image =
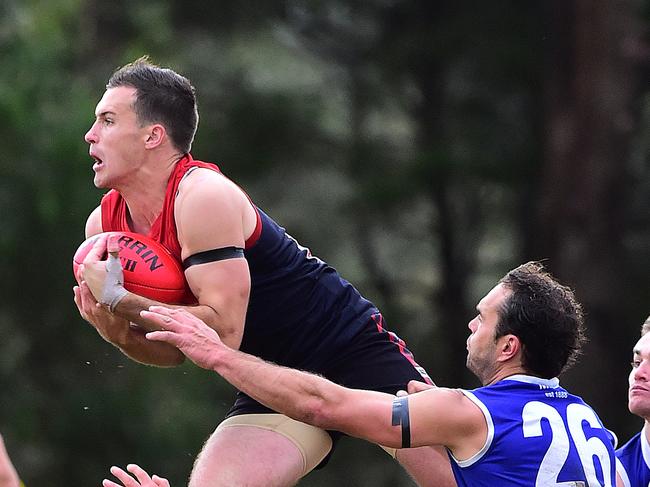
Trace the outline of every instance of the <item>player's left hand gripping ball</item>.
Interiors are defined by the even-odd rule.
[[[186,283],[181,265],[171,254],[168,250],[159,243],[146,236],[130,232],[109,232],[90,237],[81,244],[75,253],[73,260],[73,271],[76,276],[79,266],[84,260],[100,237],[111,236],[117,248],[108,250],[119,251],[119,257],[111,257],[105,250],[99,262],[103,263],[95,269],[87,269],[86,272],[103,271],[100,288],[92,291],[98,301],[108,305],[115,299],[113,306],[121,299],[119,287],[115,281],[122,281],[124,289],[144,297],[168,304],[177,303],[187,303],[191,294]],[[104,279],[114,279],[108,286],[113,286],[115,293],[111,294],[104,284]],[[120,263],[119,269],[111,271],[110,267]],[[121,269],[122,279],[118,276]],[[105,290],[109,293],[104,296]]]

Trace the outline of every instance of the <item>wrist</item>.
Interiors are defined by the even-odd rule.
[[[124,284],[123,270],[117,253],[110,252],[106,264],[106,275],[102,292],[101,301],[104,304],[108,306],[110,311],[114,312],[117,306],[127,293]]]
[[[235,351],[226,345],[222,342],[219,342],[213,349],[211,360],[210,369],[219,374],[223,372],[234,359]]]

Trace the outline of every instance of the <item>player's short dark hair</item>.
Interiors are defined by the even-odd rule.
[[[142,125],[150,123],[160,123],[165,127],[174,146],[183,153],[189,153],[198,124],[198,111],[195,90],[189,80],[170,69],[160,67],[150,62],[147,56],[144,56],[120,68],[113,73],[107,84],[107,89],[125,86],[136,88],[136,99],[134,107],[138,122]]]
[[[650,316],[648,316],[648,317],[643,324],[641,328],[641,336],[643,336],[650,331]]]
[[[509,334],[517,336],[522,344],[522,365],[530,374],[545,378],[555,378],[576,362],[582,346],[586,340],[582,308],[571,289],[561,284],[545,270],[540,262],[528,262],[508,272],[499,282],[512,292],[505,300],[500,311],[495,333],[496,338]]]

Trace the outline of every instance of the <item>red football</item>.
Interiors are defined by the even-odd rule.
[[[135,294],[168,304],[185,302],[188,290],[181,266],[168,250],[159,243],[146,236],[130,232],[109,232],[109,234],[119,234],[120,258],[123,269],[124,281],[124,287]],[[78,267],[83,261],[97,239],[102,234],[98,234],[87,239],[80,245],[73,257],[73,271],[75,276]]]

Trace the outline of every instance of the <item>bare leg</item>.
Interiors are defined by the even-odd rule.
[[[213,433],[206,443],[194,466],[188,487],[260,487],[264,486],[275,487],[287,487],[295,485],[303,474],[303,461],[300,451],[291,441],[282,435],[273,431],[247,426],[233,426]]]
[[[294,420],[279,414],[249,414],[226,419],[209,438],[197,459],[190,480],[189,487],[287,487],[295,485],[301,478],[318,465],[331,449],[332,443],[330,436],[323,430]]]

